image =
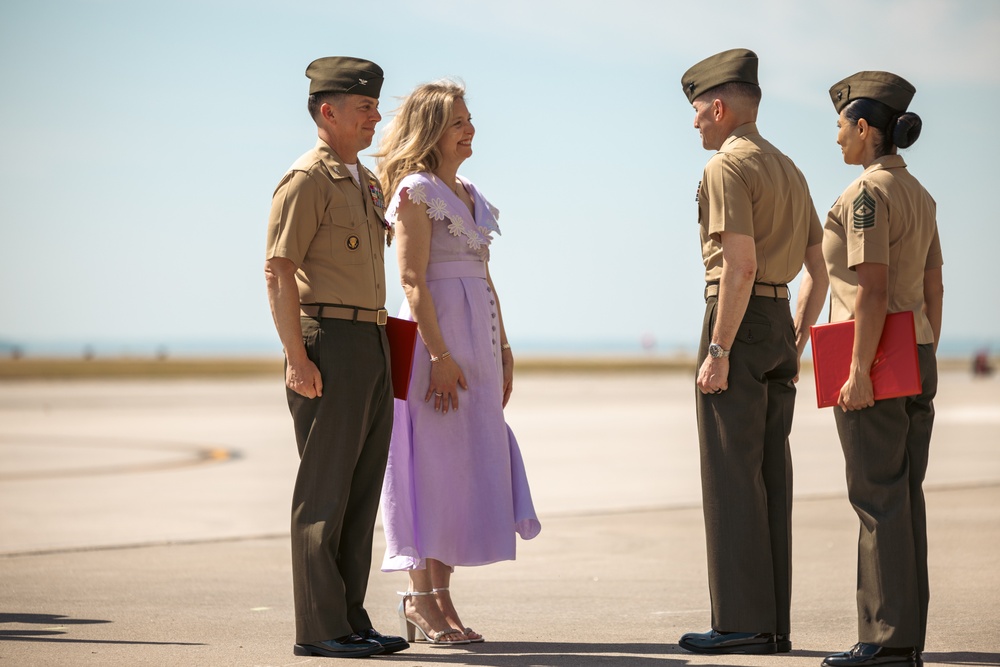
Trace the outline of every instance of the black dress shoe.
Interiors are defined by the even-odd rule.
[[[848,651],[827,656],[822,665],[826,667],[863,667],[879,665],[904,665],[916,667],[921,663],[917,651],[913,648],[899,648],[883,647],[875,644],[863,643],[858,643]]]
[[[786,653],[791,651],[792,647],[789,635],[785,634],[775,634],[776,650],[777,653]]]
[[[684,649],[695,653],[714,654],[776,654],[779,649],[774,633],[766,633],[721,632],[713,630],[705,633],[686,633],[679,641],[679,646]],[[792,647],[786,635],[784,641],[788,651]]]
[[[296,656],[315,656],[345,658],[357,658],[380,654],[385,652],[381,644],[375,641],[364,639],[355,633],[340,638],[313,643],[295,644],[293,651]]]
[[[381,634],[373,628],[366,629],[357,633],[363,639],[374,641],[381,645],[385,654],[394,653],[409,648],[409,644],[404,638],[396,636],[389,636]]]

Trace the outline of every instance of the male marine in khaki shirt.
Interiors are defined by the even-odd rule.
[[[313,61],[305,72],[310,81],[308,109],[318,127],[318,144],[294,163],[275,190],[268,226],[265,274],[272,314],[285,351],[287,396],[301,461],[293,494],[291,531],[293,581],[296,616],[296,656],[359,657],[403,650],[410,645],[402,638],[382,635],[373,629],[364,602],[370,568],[374,527],[392,428],[393,400],[386,334],[384,248],[387,236],[383,194],[375,176],[358,163],[358,152],[370,146],[380,116],[377,105],[384,74],[375,63],[350,57],[329,57]]]
[[[698,211],[706,284],[706,309],[701,340],[696,392],[712,618],[712,631],[684,634],[678,645],[693,652],[767,654],[790,651],[791,535],[792,468],[787,439],[791,426],[799,358],[825,299],[828,280],[821,250],[822,230],[804,178],[791,161],[760,136],[755,125],[760,97],[755,53],[736,48],[710,57],[689,69],[681,79],[684,92],[696,111],[694,126],[700,131],[704,148],[718,151],[706,165],[698,196]],[[788,284],[806,262],[794,323],[790,312]]]

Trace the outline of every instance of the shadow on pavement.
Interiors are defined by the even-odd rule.
[[[52,614],[0,613],[0,624],[24,624],[53,626],[39,630],[17,629],[0,629],[0,641],[20,641],[99,644],[154,645],[177,645],[196,646],[204,644],[180,642],[161,642],[113,640],[79,639],[60,637],[65,634],[62,626],[112,623],[108,620],[92,619],[78,619],[60,615]]]
[[[968,652],[928,653],[924,652],[923,657],[925,663],[958,665],[995,666],[1000,666],[1000,653]]]
[[[408,663],[448,664],[490,667],[594,667],[608,665],[627,665],[631,667],[689,667],[691,655],[673,644],[653,643],[591,643],[529,642],[504,641],[492,644],[488,642],[461,648],[455,647],[438,651],[433,654],[400,653]],[[667,657],[671,654],[676,654],[676,658]]]

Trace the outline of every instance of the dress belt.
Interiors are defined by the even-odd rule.
[[[429,281],[453,278],[461,278],[465,277],[485,279],[487,275],[486,270],[486,263],[482,261],[447,261],[428,264],[425,279]]]
[[[383,308],[379,309],[370,309],[340,304],[300,304],[300,312],[301,316],[323,319],[337,319],[376,324],[383,327],[387,321],[387,310]]]
[[[766,297],[789,300],[789,291],[786,284],[754,283],[753,288],[752,296]],[[704,295],[705,299],[719,294],[719,284],[715,282],[706,284]]]

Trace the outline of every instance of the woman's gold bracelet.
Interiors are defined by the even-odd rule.
[[[509,350],[511,349],[511,346],[507,343],[502,343],[501,346],[500,345],[502,351]]]
[[[441,355],[437,356],[430,356],[430,362],[435,363],[441,361],[451,356],[450,351],[444,351]]]

